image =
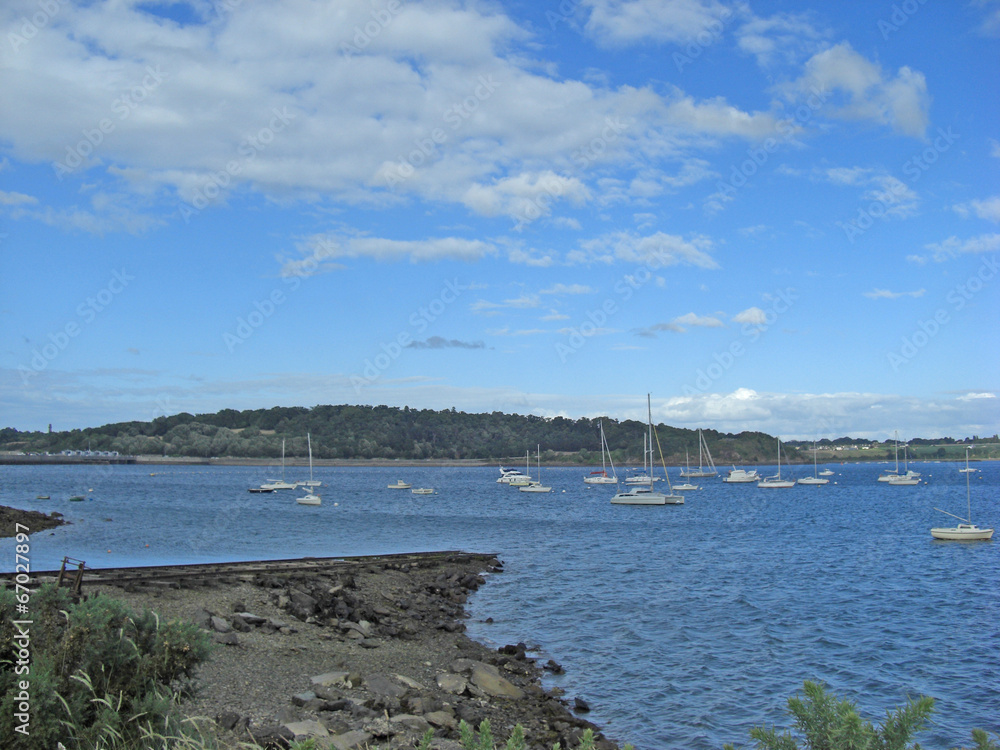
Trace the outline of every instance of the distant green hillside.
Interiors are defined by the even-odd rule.
[[[118,451],[123,454],[210,457],[279,458],[284,438],[287,456],[306,456],[306,433],[310,433],[315,458],[477,459],[514,462],[541,445],[544,460],[583,463],[601,463],[599,421],[603,421],[605,433],[616,463],[641,463],[646,424],[634,420],[545,418],[502,413],[470,414],[453,410],[420,410],[382,406],[286,407],[241,411],[226,409],[214,414],[179,414],[146,422],[117,423],[89,429],[47,433],[0,429],[0,450],[56,453],[65,449]],[[731,434],[705,430],[706,441],[717,465],[773,462],[774,437],[756,431]],[[659,425],[656,430],[667,463],[682,464],[688,450],[697,464],[698,448],[696,431]],[[794,460],[798,452],[789,448],[789,460]]]
[[[540,444],[543,460],[551,462],[601,463],[599,421],[603,425],[616,465],[641,462],[646,424],[634,420],[545,418],[497,412],[473,414],[452,410],[421,410],[383,406],[322,405],[311,408],[287,407],[240,411],[226,409],[214,414],[179,414],[146,422],[127,422],[64,432],[23,432],[10,428],[0,429],[0,450],[40,453],[73,450],[118,451],[123,454],[186,457],[280,458],[283,438],[288,457],[306,457],[306,433],[310,433],[315,458],[416,459],[471,459],[517,462]],[[707,429],[703,432],[717,466],[775,463],[775,437],[761,432],[723,433]],[[995,436],[984,444],[977,436],[960,441],[949,439],[936,441],[910,440],[910,456],[918,458],[964,458],[965,443],[976,441],[975,459],[1000,458],[1000,444]],[[820,460],[852,461],[892,459],[893,442],[874,443],[846,437],[818,442]],[[697,431],[660,425],[655,429],[667,464],[684,464],[687,451],[696,465],[698,456]],[[811,443],[791,441],[785,448],[789,462],[812,461]]]

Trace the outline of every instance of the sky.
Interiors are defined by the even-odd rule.
[[[0,7],[0,427],[65,430],[188,412],[343,404],[645,420],[648,392],[655,420],[679,427],[763,431],[789,439],[993,436],[1000,428],[1000,1],[819,3],[718,0],[564,0],[558,3],[395,0],[6,0]]]

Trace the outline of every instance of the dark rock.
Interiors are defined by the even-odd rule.
[[[225,729],[231,731],[235,731],[238,726],[243,725],[245,726],[248,721],[248,718],[239,717],[241,716],[234,712],[225,712],[216,717],[216,723]]]
[[[239,642],[235,632],[229,632],[227,633],[217,633],[213,635],[213,641],[220,644],[230,646],[238,646]]]
[[[550,658],[543,666],[543,669],[554,674],[564,674],[564,670],[562,666]]]
[[[295,739],[294,732],[281,725],[267,725],[254,729],[249,730],[251,737],[256,743],[269,750],[283,750],[289,747],[291,743]]]
[[[574,697],[574,711],[585,713],[591,711],[589,704],[583,699],[579,697]]]

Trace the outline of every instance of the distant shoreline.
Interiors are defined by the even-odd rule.
[[[0,456],[0,465],[106,465],[110,464],[164,466],[173,465],[281,467],[281,459],[225,457],[202,458],[142,455],[138,456],[96,457],[54,455],[24,455],[8,454]],[[383,467],[497,467],[502,464],[511,467],[519,466],[518,459],[499,461],[491,459],[398,459],[376,458],[327,459],[313,458],[314,467]],[[839,457],[819,458],[821,464],[875,464],[892,463],[891,459],[872,457],[853,456],[847,459]],[[583,470],[599,468],[601,464],[585,464],[568,461],[544,461],[544,466],[576,468]],[[964,463],[964,458],[921,458],[910,460],[922,463]],[[299,457],[286,457],[285,466],[303,467],[308,466],[308,459]],[[773,461],[742,461],[738,466],[773,466]],[[792,465],[812,464],[812,459],[803,457],[788,463]],[[719,475],[725,475],[730,464],[717,464]],[[671,469],[685,465],[676,461],[666,463]],[[972,459],[971,464],[991,459]]]

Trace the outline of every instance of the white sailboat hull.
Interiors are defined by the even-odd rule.
[[[804,477],[798,479],[797,482],[798,484],[807,485],[825,485],[829,483],[830,480],[816,477]]]
[[[588,484],[617,484],[618,482],[616,477],[599,476],[593,476],[589,477],[585,477],[583,481]]]
[[[297,498],[296,501],[297,503],[302,505],[317,506],[321,505],[321,498],[314,494],[310,493],[310,494]]]
[[[968,541],[973,541],[990,540],[994,532],[993,528],[983,529],[978,527],[973,524],[960,524],[955,527],[933,528],[930,530],[933,538],[941,540]]]
[[[764,479],[757,484],[758,488],[790,488],[795,486],[795,481],[778,479]]]
[[[522,486],[519,489],[520,492],[538,493],[546,493],[552,491],[552,487],[535,484],[535,485]]]

